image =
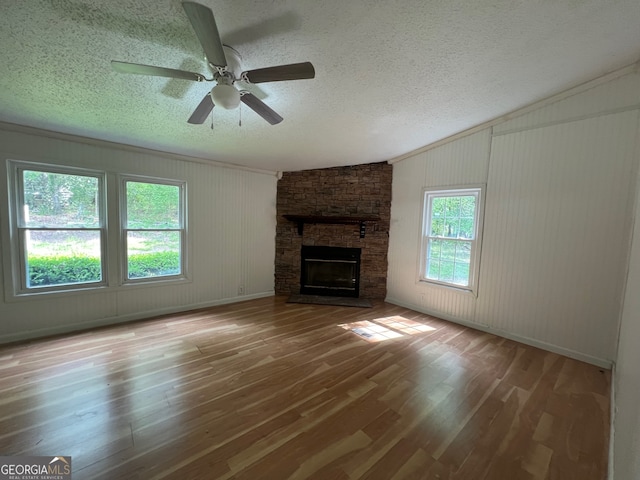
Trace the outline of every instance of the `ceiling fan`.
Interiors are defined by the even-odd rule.
[[[221,42],[212,10],[205,6],[194,2],[186,1],[181,4],[202,46],[209,65],[214,75],[210,79],[199,73],[162,67],[116,61],[111,61],[112,68],[117,72],[122,73],[157,76],[189,80],[200,82],[207,81],[215,81],[216,85],[207,93],[188,120],[192,124],[202,124],[216,105],[226,109],[236,109],[241,101],[272,125],[279,123],[284,119],[248,90],[238,90],[234,85],[236,81],[243,81],[249,84],[315,78],[315,70],[310,62],[292,64],[242,71],[240,67],[240,56],[236,50]]]

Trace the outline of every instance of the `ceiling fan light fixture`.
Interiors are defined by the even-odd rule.
[[[215,105],[230,110],[237,108],[240,103],[240,92],[236,88],[231,85],[219,84],[211,89],[211,97]]]
[[[206,6],[193,1],[185,0],[182,4],[186,15],[201,45],[209,66],[213,74],[211,79],[199,73],[170,68],[116,61],[111,62],[112,69],[120,73],[155,76],[203,82],[215,81],[217,85],[206,94],[187,121],[191,124],[201,125],[211,113],[215,106],[230,110],[238,108],[242,102],[273,126],[284,119],[247,90],[240,91],[233,86],[237,80],[250,84],[315,78],[314,66],[309,62],[275,66],[242,71],[240,54],[233,48],[222,43],[212,10]]]

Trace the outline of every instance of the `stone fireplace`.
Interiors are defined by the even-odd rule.
[[[303,261],[303,247],[333,247],[358,250],[360,254],[357,293],[352,290],[342,290],[339,294],[372,299],[383,299],[386,295],[387,257],[391,198],[392,166],[385,162],[371,164],[284,173],[278,184],[275,281],[276,294],[310,293],[304,286],[303,273],[307,273],[309,265],[305,267]],[[317,261],[310,266],[320,275],[318,289],[309,294],[317,295],[327,291],[322,284],[326,282],[325,276],[332,268]],[[355,277],[344,268],[349,264],[342,263],[339,267],[344,270],[338,275],[341,282],[352,282]]]

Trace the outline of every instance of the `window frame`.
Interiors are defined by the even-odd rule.
[[[420,249],[418,271],[418,282],[477,295],[478,291],[479,268],[484,214],[485,184],[466,185],[439,187],[425,187],[422,191],[422,204],[420,234]],[[430,235],[432,219],[431,212],[434,198],[470,196],[469,195],[477,196],[474,220],[474,230],[475,234],[473,239],[463,239]],[[428,245],[430,239],[437,239],[469,242],[471,246],[469,269],[469,286],[461,285],[445,281],[427,278]]]
[[[187,181],[139,175],[120,174],[119,179],[119,231],[119,244],[121,253],[119,257],[121,277],[119,282],[124,286],[129,286],[153,283],[161,283],[188,280],[187,263]],[[129,278],[128,269],[129,260],[128,249],[128,231],[180,231],[180,274],[135,278]],[[175,186],[179,188],[179,217],[180,227],[165,229],[128,229],[127,192],[127,182],[133,182]]]
[[[12,296],[18,297],[54,293],[70,292],[103,288],[108,285],[108,234],[106,173],[102,171],[71,166],[12,160],[7,160],[8,173],[9,205],[8,211],[10,226],[10,247],[12,252],[10,264]],[[100,239],[101,280],[94,282],[84,282],[46,286],[32,287],[28,286],[28,271],[27,249],[25,244],[27,231],[98,231]],[[97,194],[99,223],[98,227],[56,227],[30,227],[26,225],[23,208],[25,204],[24,199],[24,171],[31,171],[64,175],[85,176],[96,178],[98,190]]]
[[[67,162],[52,161],[48,159],[37,160],[14,158],[7,158],[3,165],[4,180],[0,186],[0,195],[6,199],[6,219],[8,228],[1,232],[0,239],[5,256],[2,263],[3,288],[5,302],[22,302],[48,298],[52,295],[58,297],[92,294],[102,289],[113,291],[126,289],[179,284],[191,282],[190,273],[190,261],[191,239],[189,235],[188,226],[189,211],[188,206],[188,180],[178,178],[162,178],[145,175],[115,172],[99,168],[85,167],[73,161]],[[27,264],[25,255],[26,245],[20,243],[20,238],[24,239],[24,234],[18,232],[18,227],[22,228],[21,203],[24,197],[23,170],[48,172],[69,175],[86,175],[98,178],[100,225],[101,282],[72,283],[63,285],[27,287]],[[124,282],[123,277],[126,273],[124,265],[127,261],[127,253],[121,240],[121,227],[123,210],[121,206],[121,177],[137,181],[175,185],[181,186],[181,274],[177,275],[142,278]],[[68,230],[64,228],[54,228],[54,230]],[[0,210],[0,218],[4,214]]]

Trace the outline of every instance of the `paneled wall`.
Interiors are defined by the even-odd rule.
[[[3,282],[8,275],[10,249],[8,237],[6,159],[11,159],[78,166],[106,171],[110,174],[123,173],[178,179],[187,181],[189,282],[180,284],[119,287],[115,284],[103,289],[71,294],[50,294],[26,299],[13,299],[7,294],[0,302],[0,342],[61,332],[140,318],[162,313],[248,299],[273,294],[276,210],[276,178],[274,174],[228,168],[148,151],[120,148],[112,144],[78,142],[69,137],[52,138],[35,131],[5,126],[0,132],[0,181],[2,248],[0,255],[5,271],[0,280],[0,291],[5,291]]]
[[[543,107],[527,114],[426,151],[394,164],[389,260],[388,301],[470,325],[608,367],[615,358],[617,335],[629,248],[633,200],[639,156],[640,75],[632,73]],[[420,238],[421,191],[426,186],[454,186],[486,182],[486,198],[478,296],[417,281]]]
[[[608,480],[631,480],[640,478],[640,413],[640,349],[637,344],[640,336],[640,196],[636,193],[635,223],[623,311],[622,315],[617,359],[614,379],[616,407],[614,420],[613,451],[613,461],[610,469],[613,473]],[[640,189],[640,176],[636,187]]]
[[[417,281],[419,276],[418,265],[420,253],[420,235],[422,204],[422,192],[424,187],[457,186],[484,184],[487,180],[489,152],[491,138],[489,130],[485,130],[444,145],[393,165],[393,177],[390,239],[389,252],[388,301],[423,309],[445,318],[452,317],[460,321],[473,322],[475,317],[475,308],[476,300],[473,295],[446,288],[427,286]]]

